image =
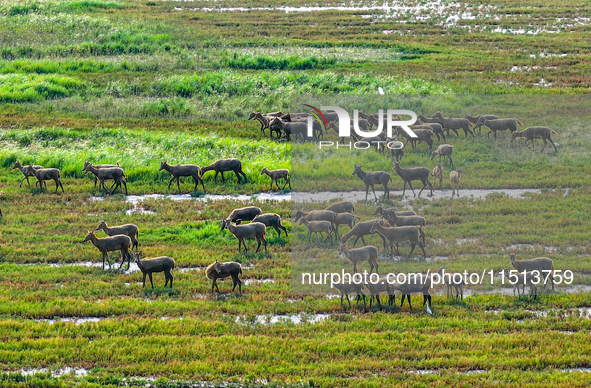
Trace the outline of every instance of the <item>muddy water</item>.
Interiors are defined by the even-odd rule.
[[[137,207],[138,204],[146,199],[168,199],[176,201],[192,200],[205,202],[210,201],[232,200],[243,201],[257,200],[260,201],[271,200],[282,201],[291,200],[291,193],[257,193],[250,195],[221,195],[207,194],[202,197],[193,197],[189,194],[170,195],[158,194],[134,195],[129,195],[125,197],[125,201],[131,203]],[[93,196],[91,200],[98,201],[103,201],[105,197]],[[149,210],[143,209],[146,214],[151,214]]]
[[[43,322],[51,324],[62,322],[65,323],[71,322],[75,324],[76,325],[80,325],[88,323],[96,323],[106,319],[108,318],[98,317],[81,317],[79,318],[69,318],[47,319],[36,319],[33,321],[39,322]]]
[[[340,200],[346,200],[354,202],[365,200],[366,195],[364,191],[336,192],[330,192],[329,191],[312,193],[308,192],[292,192],[293,196],[292,200],[296,203],[313,202],[323,202],[337,199]],[[504,194],[512,198],[523,199],[525,193],[541,193],[540,189],[466,189],[459,191],[460,198],[467,198],[484,199],[491,194]],[[424,190],[420,197],[428,200],[439,199],[451,199],[451,190],[434,190],[434,197],[427,197],[428,191]],[[402,191],[396,191],[390,190],[390,199],[399,199],[402,195]],[[411,191],[407,190],[403,202],[407,202],[414,199]],[[367,196],[368,200],[374,201],[374,197],[370,190]],[[376,193],[379,199],[383,192],[377,190]],[[414,189],[417,195],[419,190]]]
[[[322,322],[327,319],[332,315],[330,314],[292,314],[288,315],[258,315],[252,323],[264,325],[275,324],[288,323],[292,323],[297,325],[306,323],[315,324]],[[242,317],[238,316],[236,318],[236,323],[248,324],[252,322]]]

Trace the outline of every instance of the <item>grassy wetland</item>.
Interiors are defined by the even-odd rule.
[[[526,125],[547,125],[558,131],[559,154],[537,141],[533,152],[518,138],[512,144],[506,130],[497,139],[450,137],[456,167],[465,169],[459,189],[538,189],[519,199],[496,193],[483,200],[472,198],[401,201],[393,196],[388,204],[412,208],[427,219],[427,262],[378,260],[384,271],[436,269],[439,264],[452,271],[508,268],[508,253],[515,250],[518,259],[540,256],[552,257],[557,269],[573,269],[580,284],[589,276],[589,141],[586,96],[572,97],[589,91],[589,42],[591,7],[585,1],[459,2],[393,2],[386,6],[365,1],[345,5],[324,0],[306,4],[293,1],[48,1],[10,0],[0,3],[0,247],[0,385],[9,387],[124,386],[181,387],[204,383],[229,386],[530,386],[588,386],[591,382],[589,347],[585,344],[591,327],[589,298],[584,292],[569,296],[564,288],[538,298],[473,294],[460,303],[435,294],[432,317],[424,312],[418,295],[413,296],[413,309],[343,309],[334,291],[320,296],[292,294],[291,247],[305,251],[309,259],[301,265],[320,268],[328,256],[349,270],[351,265],[337,258],[336,248],[320,244],[304,245],[305,227],[291,223],[291,202],[233,197],[269,192],[269,179],[259,171],[308,164],[294,172],[294,190],[301,181],[308,191],[364,189],[359,179],[351,176],[353,164],[342,166],[336,152],[318,153],[313,146],[277,142],[260,133],[258,123],[246,120],[250,111],[273,111],[292,108],[294,95],[327,94],[376,94],[379,87],[389,95],[504,94],[503,105],[487,105],[488,101],[442,100],[443,114],[488,113],[519,118]],[[222,201],[191,198],[182,200],[150,196],[136,203],[119,194],[104,196],[82,172],[84,161],[122,164],[131,195],[177,194],[176,186],[167,190],[169,174],[158,170],[161,161],[205,165],[229,156],[241,159],[249,184],[238,184],[233,174],[214,183],[212,171],[205,175],[206,193],[232,196]],[[104,219],[110,226],[132,222],[140,226],[139,247],[145,257],[168,255],[176,260],[174,289],[163,289],[164,274],[154,273],[155,290],[142,288],[140,271],[101,270],[99,250],[82,239]],[[252,205],[280,215],[289,237],[267,231],[268,253],[254,253],[256,242],[247,239],[248,253],[238,253],[237,240],[228,231],[220,232],[220,220],[235,208]],[[48,192],[18,184],[23,174],[11,168],[17,160],[61,169],[65,193],[56,195],[49,180]],[[219,280],[221,295],[212,294],[204,268],[215,260],[241,262],[244,295],[230,294],[231,282]],[[389,157],[369,151],[355,153],[354,162],[392,173],[392,190],[402,189]],[[434,167],[425,144],[404,155],[406,165]],[[372,219],[374,203],[360,201],[355,208],[362,220]],[[181,178],[181,193],[195,195],[191,178]],[[563,104],[555,94],[571,94],[573,104]],[[513,94],[548,95],[531,101]],[[410,107],[430,115],[432,105]],[[444,185],[449,190],[449,168],[445,165]],[[407,256],[410,247],[401,243],[401,252]],[[368,242],[382,248],[374,235]],[[330,186],[323,178],[337,176]]]

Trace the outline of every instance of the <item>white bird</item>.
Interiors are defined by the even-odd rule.
[[[385,93],[382,88],[383,87],[378,87],[378,93],[381,95],[385,95]]]
[[[567,188],[565,194],[564,193],[563,198],[567,198],[568,192],[569,192],[569,188]]]
[[[429,307],[429,303],[427,303],[427,313],[430,313],[428,314],[433,315],[433,313]]]

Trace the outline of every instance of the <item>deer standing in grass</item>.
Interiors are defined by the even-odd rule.
[[[117,164],[103,164],[93,165],[94,167],[99,169],[106,168],[115,168],[120,167],[118,161]],[[82,172],[87,173],[87,166],[92,163],[88,162],[90,161],[85,161],[85,163]],[[95,174],[94,182],[94,186],[96,189],[98,178]],[[111,188],[113,188],[114,184],[113,185]]]
[[[440,190],[443,190],[442,180],[443,178],[443,167],[440,162],[433,170],[433,173],[430,175],[434,177],[434,179],[435,185],[438,179],[440,182]]]
[[[456,171],[451,171],[450,173],[450,177],[452,189],[452,199],[454,195],[454,192],[459,198],[459,184],[463,170],[462,168],[461,168]]]
[[[170,280],[170,288],[174,287],[173,286],[173,277],[171,273],[175,266],[175,262],[172,258],[165,256],[147,259],[141,259],[142,253],[141,251],[135,254],[135,261],[140,269],[143,275],[143,287],[145,288],[146,275],[148,275],[153,289],[154,289],[152,274],[155,273],[164,272],[165,278],[166,279],[164,287],[166,287]]]
[[[44,167],[40,165],[34,165],[22,166],[20,162],[20,160],[17,160],[12,168],[13,169],[19,169],[20,171],[23,175],[24,176],[20,183],[19,187],[22,187],[22,183],[26,178],[29,188],[30,184],[29,177],[35,177],[34,173],[30,170],[30,168],[37,169],[43,169]]]
[[[214,286],[218,293],[220,292],[219,288],[217,284],[217,279],[224,278],[231,276],[233,281],[233,286],[232,291],[233,293],[237,285],[240,293],[242,293],[241,286],[242,283],[238,276],[242,274],[242,269],[241,264],[233,261],[224,263],[219,263],[217,259],[214,263],[210,265],[206,268],[206,276],[212,280],[212,294],[214,291]]]
[[[362,165],[355,165],[355,169],[352,175],[356,175],[363,181],[366,186],[366,199],[367,201],[368,192],[370,185],[375,196],[374,197],[377,202],[377,198],[374,185],[377,184],[382,184],[384,188],[384,196],[389,200],[389,193],[388,182],[392,180],[390,174],[384,171],[378,171],[374,172],[372,171],[364,172],[362,169]]]
[[[104,219],[95,230],[102,230],[109,236],[124,235],[129,236],[132,242],[132,249],[137,249],[138,245],[139,233],[139,229],[137,225],[133,224],[127,224],[118,226],[108,227]]]
[[[520,272],[525,271],[539,271],[540,275],[544,282],[544,288],[548,279],[552,284],[552,289],[555,289],[553,274],[554,268],[554,264],[552,259],[545,257],[540,257],[532,259],[518,261],[515,259],[516,253],[510,253],[510,257],[511,263],[516,270]]]
[[[277,184],[277,189],[279,190],[278,180],[283,179],[285,183],[282,189],[283,191],[288,184],[291,191],[290,174],[288,169],[269,170],[265,167],[261,170],[261,175],[265,174],[271,178],[271,183],[270,190],[274,189],[273,188],[273,183]]]
[[[114,180],[114,185],[110,187],[113,188],[111,195],[123,184],[125,188],[125,194],[128,195],[127,185],[125,179],[125,174],[123,169],[119,167],[102,168],[98,168],[90,163],[85,166],[84,172],[90,172],[94,174],[100,181],[99,185],[99,189],[101,188],[108,192],[109,192],[105,184],[105,180],[112,179]]]
[[[433,187],[429,179],[431,173],[430,169],[425,167],[405,168],[400,168],[400,162],[394,162],[394,171],[403,179],[404,183],[402,197],[404,197],[404,195],[407,183],[408,183],[415,197],[417,197],[412,186],[412,180],[419,180],[423,183],[423,187],[420,191],[418,196],[420,197],[421,194],[427,185],[429,186],[431,191],[429,196],[433,196]]]
[[[172,177],[169,182],[168,188],[169,190],[172,183],[176,178],[178,191],[180,192],[180,177],[192,176],[195,184],[194,191],[197,191],[198,183],[201,183],[204,193],[205,191],[204,183],[201,177],[201,171],[198,165],[190,164],[183,164],[169,165],[166,161],[162,161],[159,170],[160,171],[164,170],[170,173]]]
[[[102,238],[97,238],[92,231],[89,231],[82,243],[85,243],[90,240],[94,246],[101,252],[103,263],[102,269],[104,270],[105,258],[111,268],[110,261],[108,257],[108,252],[120,250],[122,257],[120,268],[122,267],[126,258],[128,261],[128,268],[129,270],[131,259],[131,254],[129,251],[132,245],[131,239],[125,235],[119,235]]]
[[[267,252],[266,228],[265,224],[258,222],[252,222],[246,225],[240,225],[241,220],[236,220],[236,225],[233,225],[229,219],[222,220],[222,230],[227,229],[239,240],[239,253],[242,245],[244,245],[245,253],[248,253],[247,248],[245,243],[245,239],[256,238],[258,243],[256,252],[258,252],[262,243],[264,243],[265,252]]]
[[[207,171],[215,171],[214,181],[218,182],[217,181],[217,177],[221,172],[222,182],[225,183],[224,172],[230,171],[234,172],[240,185],[241,176],[246,184],[247,180],[246,176],[242,170],[242,163],[239,159],[232,158],[228,159],[222,159],[202,168],[201,169],[201,178]]]
[[[51,180],[55,181],[56,187],[55,193],[59,192],[58,191],[58,187],[61,187],[63,193],[65,192],[62,183],[60,179],[60,171],[55,168],[47,168],[35,169],[32,164],[27,167],[29,172],[33,173],[38,180],[36,184],[39,184],[41,189],[43,188],[44,181]]]

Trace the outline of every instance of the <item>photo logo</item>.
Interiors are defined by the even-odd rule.
[[[315,119],[324,126],[325,132],[329,126],[327,118],[322,112],[328,110],[335,112],[338,120],[338,133],[341,138],[351,137],[351,126],[358,137],[370,138],[378,136],[383,132],[384,122],[386,120],[386,135],[389,139],[393,136],[392,131],[393,127],[401,127],[411,138],[417,138],[417,136],[410,127],[417,121],[417,116],[415,112],[409,110],[399,109],[387,109],[385,117],[382,109],[379,110],[377,116],[377,128],[373,131],[364,131],[360,128],[359,121],[359,110],[354,108],[352,120],[349,114],[345,109],[334,106],[321,106],[320,109],[310,105],[304,104],[303,105],[313,109],[312,116],[308,116],[307,123],[307,137],[313,137],[314,131],[313,124]],[[410,116],[411,120],[400,120],[399,116]]]

